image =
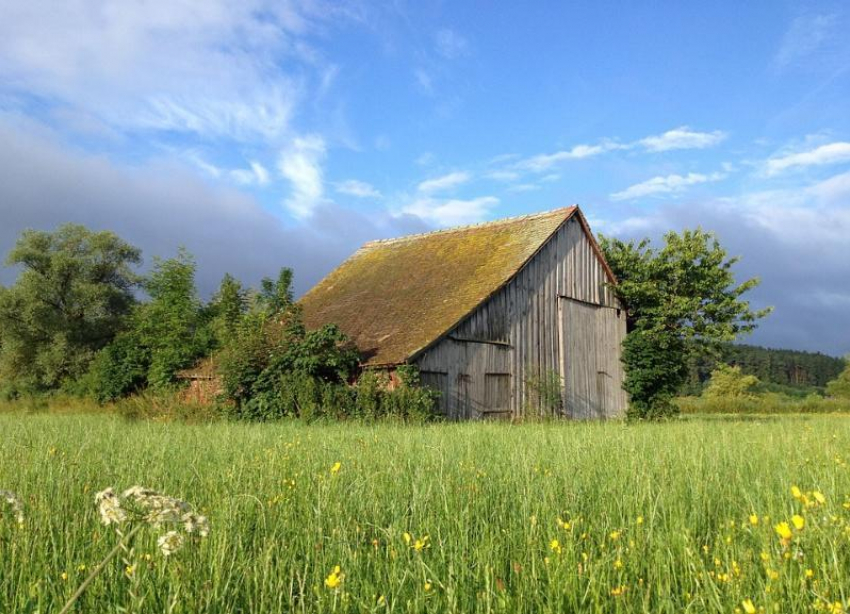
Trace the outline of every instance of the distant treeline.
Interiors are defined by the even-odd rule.
[[[791,389],[808,392],[823,388],[830,381],[834,379],[841,373],[845,366],[844,360],[819,353],[801,351],[773,349],[750,345],[727,344],[721,348],[720,362],[741,367],[742,373],[756,376],[768,388]],[[716,361],[704,356],[692,363],[687,383],[683,392],[687,394],[699,394],[716,365]]]

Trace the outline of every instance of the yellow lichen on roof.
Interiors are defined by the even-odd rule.
[[[513,277],[547,240],[576,211],[575,206],[540,214],[389,240],[369,242],[300,299],[306,326],[313,328],[329,323],[335,323],[352,338],[363,355],[364,364],[384,365],[401,363],[446,333],[465,316]]]

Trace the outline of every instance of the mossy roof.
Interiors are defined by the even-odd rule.
[[[577,211],[577,207],[568,207],[543,213],[394,239],[368,242],[300,299],[306,326],[313,328],[333,322],[355,341],[366,365],[392,365],[404,362],[448,332],[480,304],[506,284],[558,229]]]

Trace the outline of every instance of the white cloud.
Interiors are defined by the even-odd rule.
[[[370,184],[359,180],[347,180],[337,185],[335,190],[339,193],[360,198],[380,198],[382,193]]]
[[[298,218],[302,219],[310,216],[317,206],[323,202],[324,189],[322,165],[325,155],[325,143],[321,137],[314,135],[296,138],[290,148],[281,155],[279,162],[279,168],[281,175],[291,183],[292,191],[290,197],[285,200],[286,207]]]
[[[507,191],[515,193],[519,193],[539,190],[540,186],[535,184],[529,183],[522,184],[518,184],[508,187]]]
[[[564,150],[549,154],[542,154],[531,157],[516,163],[515,167],[519,169],[535,172],[545,172],[562,161],[582,159],[599,155],[613,150],[627,148],[623,145],[612,141],[604,141],[595,145],[579,144],[568,150]]]
[[[765,165],[765,175],[773,176],[791,168],[826,165],[846,162],[850,162],[850,142],[836,142],[817,147],[811,150],[778,156],[768,159]]]
[[[681,126],[659,135],[651,136],[642,139],[637,142],[647,150],[653,152],[659,152],[684,149],[704,149],[718,144],[728,136],[723,132],[718,130],[711,132],[696,132],[685,126]]]
[[[430,223],[443,227],[463,225],[482,221],[499,202],[498,198],[491,196],[486,196],[467,200],[458,199],[440,200],[428,197],[419,199],[401,209],[403,213],[416,216]]]
[[[446,28],[438,31],[436,35],[436,49],[439,55],[447,59],[452,60],[467,54],[469,46],[467,40],[459,34],[451,29]]]
[[[270,179],[268,171],[263,165],[255,161],[251,161],[249,169],[236,169],[229,172],[230,177],[238,184],[247,185],[265,185],[269,183]]]
[[[448,174],[421,182],[417,188],[420,192],[431,193],[451,189],[469,181],[472,176],[466,172],[460,171]]]
[[[486,173],[485,177],[498,181],[514,181],[518,179],[521,175],[516,171],[504,170],[499,170]]]
[[[304,66],[329,74],[327,65],[310,46],[307,37],[315,30],[350,17],[348,8],[321,0],[247,0],[238,3],[225,0],[151,0],[143,2],[29,0],[4,5],[0,22],[0,83],[14,92],[24,92],[92,116],[115,130],[145,129],[174,131],[242,140],[254,138],[286,138],[295,108],[305,96],[306,80]],[[321,81],[319,88],[329,86],[331,81]]]
[[[657,176],[638,184],[632,186],[622,191],[611,194],[610,198],[615,201],[628,200],[654,195],[677,193],[684,191],[688,186],[709,182],[718,181],[726,177],[721,173],[714,173],[709,175],[690,173],[685,176],[674,174],[666,176]]]
[[[796,17],[784,36],[780,47],[774,59],[774,66],[780,70],[796,64],[801,64],[819,52],[827,49],[831,40],[841,33],[841,26],[837,15],[831,14],[807,14]]]

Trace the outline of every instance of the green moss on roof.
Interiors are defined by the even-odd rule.
[[[450,330],[464,317],[512,278],[558,228],[578,209],[570,207],[539,214],[388,240],[367,243],[300,299],[306,326],[313,328],[329,323],[335,323],[352,338],[362,353],[364,364],[383,365],[402,363]]]

